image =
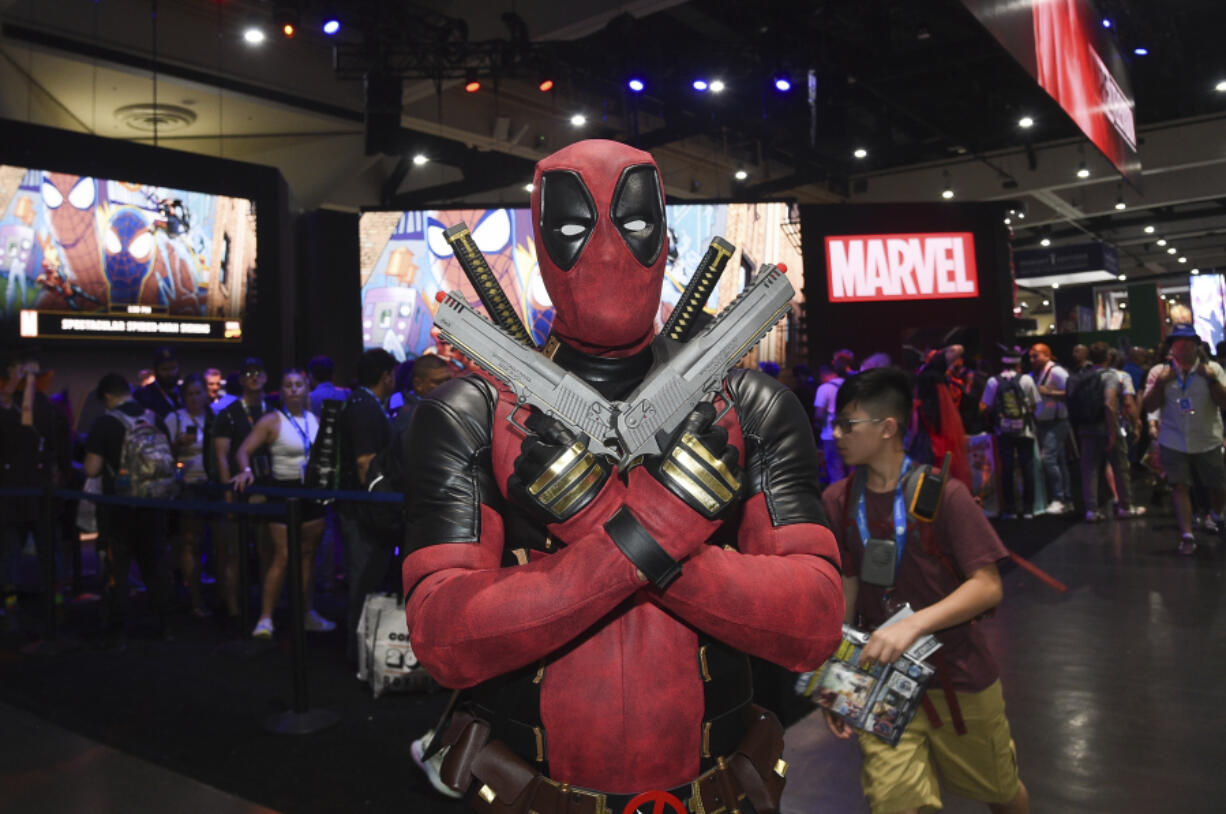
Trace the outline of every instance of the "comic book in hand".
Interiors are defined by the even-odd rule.
[[[872,663],[863,668],[859,664],[861,653],[871,634],[844,624],[842,642],[832,657],[815,673],[802,675],[797,688],[803,694],[812,695],[817,704],[842,718],[852,726],[874,735],[892,746],[896,745],[921,704],[924,695],[935,669],[922,659],[941,646],[933,637],[924,637],[892,664]]]

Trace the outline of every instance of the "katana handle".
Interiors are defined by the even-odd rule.
[[[462,221],[444,231],[444,236],[492,320],[517,341],[526,346],[535,349],[536,345],[526,327],[514,309],[498,281],[475,242],[466,224]]]
[[[698,327],[699,318],[707,301],[736,249],[734,245],[716,235],[712,240],[697,269],[691,278],[663,330],[664,336],[677,341],[686,341]]]

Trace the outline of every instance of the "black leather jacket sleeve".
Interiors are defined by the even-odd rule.
[[[739,415],[746,446],[745,459],[746,499],[763,492],[773,526],[813,523],[830,527],[821,500],[820,474],[812,431],[803,407],[792,392],[778,381],[757,371],[736,369],[727,378],[727,388]]]
[[[442,543],[477,543],[480,539],[480,508],[483,503],[500,509],[503,501],[493,477],[490,458],[493,421],[496,393],[489,383],[475,376],[468,376],[443,385],[421,401],[408,430],[402,435],[407,517],[406,543],[410,551]]]

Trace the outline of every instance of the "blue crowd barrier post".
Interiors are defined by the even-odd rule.
[[[280,734],[309,734],[326,729],[340,722],[339,715],[329,710],[309,710],[305,656],[304,598],[301,541],[301,506],[299,497],[289,497],[286,502],[288,588],[289,592],[292,639],[292,679],[293,701],[290,711],[271,716],[264,721],[265,729]]]

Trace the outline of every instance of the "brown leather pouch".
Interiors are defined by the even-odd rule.
[[[470,798],[470,804],[475,810],[484,814],[526,814],[532,801],[536,786],[543,781],[542,775],[516,755],[502,742],[495,740],[487,744],[478,754],[471,770],[478,784],[477,792]]]
[[[473,777],[473,767],[479,753],[489,740],[491,728],[487,722],[477,718],[466,712],[460,711],[455,713],[443,734],[441,744],[449,749],[441,762],[440,779],[449,787],[456,791],[465,792],[471,784]]]
[[[784,751],[783,728],[775,715],[766,709],[753,705],[754,721],[727,762],[739,785],[759,814],[772,814],[778,812],[785,783],[785,777],[775,770]]]

